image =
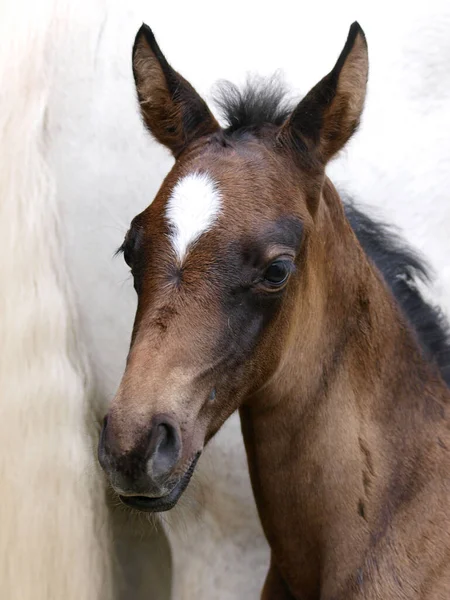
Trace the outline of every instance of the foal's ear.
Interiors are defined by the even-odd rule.
[[[147,25],[143,24],[137,34],[133,49],[133,70],[136,87],[144,122],[155,138],[171,150],[175,157],[191,142],[200,137],[211,133],[220,128],[204,101],[190,84],[170,66],[160,49],[151,30]]]
[[[326,164],[346,143],[358,127],[365,100],[368,75],[368,53],[366,39],[362,29],[356,21],[351,26],[346,43],[332,71],[319,82],[301,101],[282,127],[278,137],[279,144],[315,154],[322,164]]]

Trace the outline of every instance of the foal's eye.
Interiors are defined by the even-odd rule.
[[[132,268],[132,252],[130,248],[126,243],[123,248],[123,255],[125,263],[131,268]]]
[[[127,265],[131,268],[133,268],[133,264],[135,261],[135,257],[136,249],[140,243],[141,235],[141,230],[135,227],[131,227],[127,233],[124,241],[119,251],[122,251],[124,259]]]
[[[266,270],[263,277],[263,283],[268,287],[275,289],[281,288],[287,281],[291,272],[291,264],[287,261],[278,259],[271,264]]]

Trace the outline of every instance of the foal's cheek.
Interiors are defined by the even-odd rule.
[[[245,401],[250,394],[258,391],[272,371],[274,362],[271,351],[272,343],[270,339],[272,329],[276,330],[276,323],[281,303],[280,298],[257,298],[252,294],[247,294],[240,297],[231,299],[224,303],[213,333],[209,330],[208,335],[211,345],[205,364],[209,362],[217,365],[209,376],[211,388],[215,390],[213,395],[207,394],[199,409],[197,421],[203,424],[205,435],[205,443],[214,436],[224,423]]]

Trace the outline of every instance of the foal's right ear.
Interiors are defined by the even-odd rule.
[[[162,53],[151,30],[147,25],[143,24],[137,34],[133,49],[133,70],[138,97],[143,118],[147,127],[156,139],[171,150],[176,158],[190,142],[209,134],[219,129],[219,125],[209,110],[205,102],[188,82],[171,67]]]

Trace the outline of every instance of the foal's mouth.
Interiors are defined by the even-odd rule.
[[[123,504],[129,507],[142,512],[164,512],[173,508],[177,503],[179,499],[187,487],[194,472],[198,460],[202,452],[198,452],[195,456],[187,470],[172,490],[166,495],[159,497],[149,497],[142,495],[127,496],[119,495],[119,498]]]

